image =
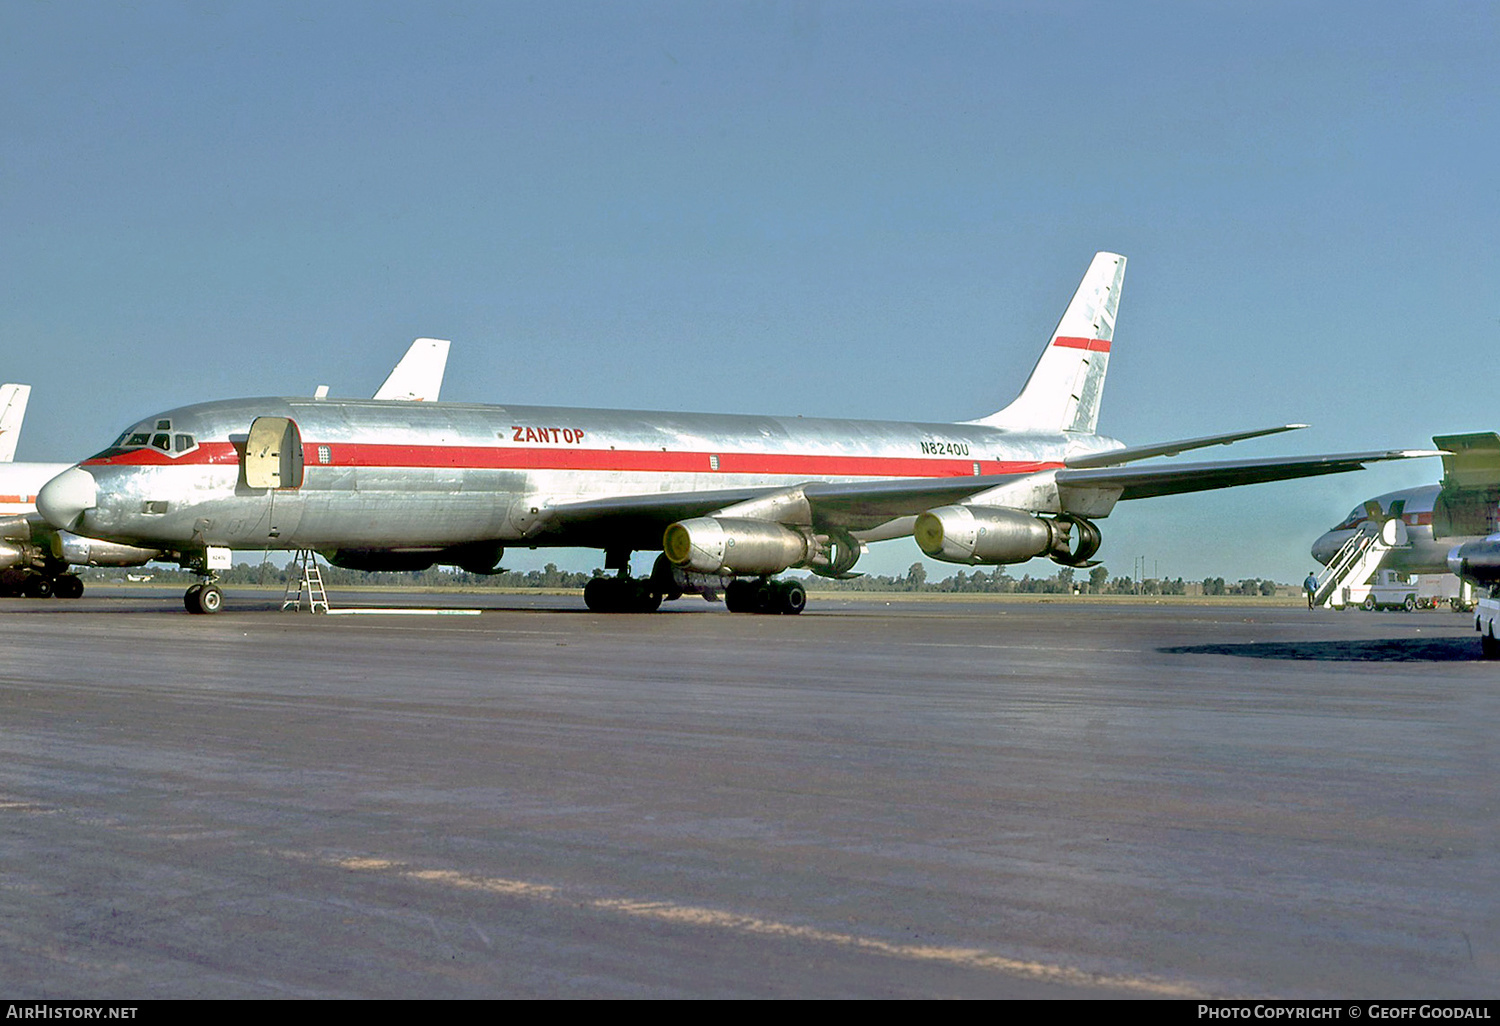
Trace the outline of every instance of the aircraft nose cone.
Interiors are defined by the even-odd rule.
[[[65,471],[44,485],[37,496],[36,503],[38,511],[52,526],[62,530],[74,530],[83,513],[97,506],[97,485],[93,476],[86,471],[74,467]]]
[[[1342,545],[1344,539],[1335,537],[1335,532],[1328,532],[1319,538],[1314,544],[1311,550],[1311,556],[1320,563],[1326,565],[1338,551]]]

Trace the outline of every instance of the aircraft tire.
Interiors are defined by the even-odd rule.
[[[200,602],[200,596],[203,589],[204,585],[200,584],[195,584],[187,589],[184,595],[184,606],[187,612],[194,614],[199,614],[203,612]]]
[[[68,574],[57,577],[53,582],[53,592],[56,597],[67,599],[78,599],[84,594],[84,582],[75,575]]]
[[[53,593],[53,585],[51,580],[45,577],[33,576],[26,581],[23,587],[23,594],[29,598],[50,598]]]
[[[604,613],[617,611],[616,594],[609,578],[597,577],[587,581],[584,590],[584,600],[587,607],[590,611]]]
[[[218,613],[222,609],[224,600],[222,590],[215,585],[205,585],[200,592],[198,598],[201,613],[208,614]]]
[[[800,582],[793,580],[781,581],[777,589],[777,611],[789,615],[798,615],[806,608],[807,598],[805,588]]]
[[[757,586],[755,582],[736,580],[729,583],[725,588],[723,598],[727,610],[733,613],[752,612],[753,599],[750,591]]]

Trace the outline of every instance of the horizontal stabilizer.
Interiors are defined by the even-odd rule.
[[[1143,459],[1161,456],[1176,456],[1182,452],[1217,445],[1226,445],[1242,440],[1306,428],[1306,424],[1288,424],[1269,428],[1222,434],[1164,443],[1115,449],[1066,459],[1065,466],[1069,468],[1089,468],[1115,466]]]

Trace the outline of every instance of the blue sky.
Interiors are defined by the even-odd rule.
[[[937,420],[982,417],[1013,397],[1095,250],[1130,257],[1100,429],[1133,444],[1299,420],[1312,430],[1214,451],[1215,458],[1429,445],[1434,432],[1500,429],[1495,409],[1500,149],[1500,7],[1490,3],[840,3],[70,3],[5,0],[0,18],[0,378],[35,385],[19,459],[72,460],[99,449],[132,420],[182,403],[250,394],[370,394],[414,336],[453,339],[445,399]],[[1106,564],[1124,574],[1139,555],[1165,575],[1302,578],[1311,541],[1365,496],[1438,479],[1436,460],[1360,474],[1123,504],[1104,524]],[[899,572],[919,556],[910,541],[877,546],[860,568]],[[593,566],[592,552],[557,562]]]

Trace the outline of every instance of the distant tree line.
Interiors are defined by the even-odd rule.
[[[1049,577],[1012,577],[1007,568],[962,570],[940,580],[931,581],[924,563],[913,563],[904,576],[868,574],[841,581],[809,576],[805,582],[808,589],[827,592],[911,592],[969,594],[1185,595],[1189,586],[1182,578],[1137,580],[1128,576],[1112,576],[1103,564],[1089,569],[1085,579],[1074,568],[1061,568]],[[446,567],[434,567],[420,571],[378,572],[345,569],[318,562],[326,585],[345,587],[404,587],[566,590],[582,589],[588,580],[605,572],[568,572],[549,562],[541,570],[510,571],[484,576]],[[283,586],[298,573],[294,560],[278,567],[267,560],[259,564],[241,563],[219,574],[219,580],[226,585]],[[1201,593],[1210,596],[1274,596],[1278,585],[1270,579],[1250,578],[1231,583],[1219,576],[1201,581]],[[171,567],[155,566],[131,570],[101,569],[79,572],[94,580],[124,580],[127,574],[150,574],[154,583],[193,583],[198,579],[192,572]]]

